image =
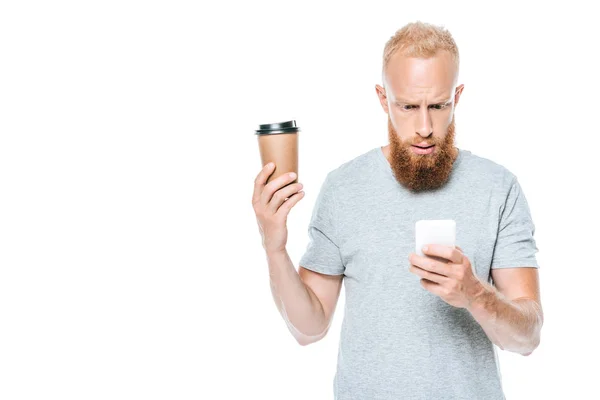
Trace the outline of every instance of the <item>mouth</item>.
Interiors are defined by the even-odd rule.
[[[412,145],[411,147],[413,152],[417,154],[429,154],[433,152],[435,145],[426,146],[420,147],[422,146]]]

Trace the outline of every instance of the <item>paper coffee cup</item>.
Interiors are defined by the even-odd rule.
[[[301,131],[294,120],[284,122],[265,124],[259,125],[259,129],[255,131],[257,138],[261,161],[263,167],[270,162],[275,162],[275,169],[267,180],[267,183],[286,173],[295,172],[297,176],[290,184],[298,182],[298,133]]]

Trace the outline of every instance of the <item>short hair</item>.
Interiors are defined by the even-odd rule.
[[[459,53],[458,48],[450,32],[444,27],[418,21],[407,24],[395,32],[395,34],[386,42],[383,54],[382,82],[385,86],[385,71],[391,57],[398,52],[409,57],[428,58],[434,56],[438,50],[447,50],[451,55],[455,63],[457,74],[459,67]]]

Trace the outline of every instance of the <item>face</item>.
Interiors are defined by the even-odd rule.
[[[385,73],[386,88],[377,85],[376,89],[383,109],[388,115],[388,133],[390,145],[384,148],[384,152],[391,166],[397,181],[407,188],[415,192],[436,189],[444,185],[447,181],[459,151],[454,145],[455,131],[454,110],[464,86],[456,87],[456,68],[448,52],[440,51],[433,57],[425,59],[409,57],[396,53],[390,60]]]

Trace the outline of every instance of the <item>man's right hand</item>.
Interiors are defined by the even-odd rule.
[[[281,251],[285,251],[287,240],[287,216],[292,207],[301,199],[304,197],[304,192],[299,190],[304,186],[300,183],[289,184],[296,179],[296,175],[291,176],[287,173],[280,176],[266,184],[268,178],[273,172],[275,168],[274,163],[269,163],[260,171],[255,180],[254,191],[252,201],[262,239],[262,243],[264,248],[267,253]]]

